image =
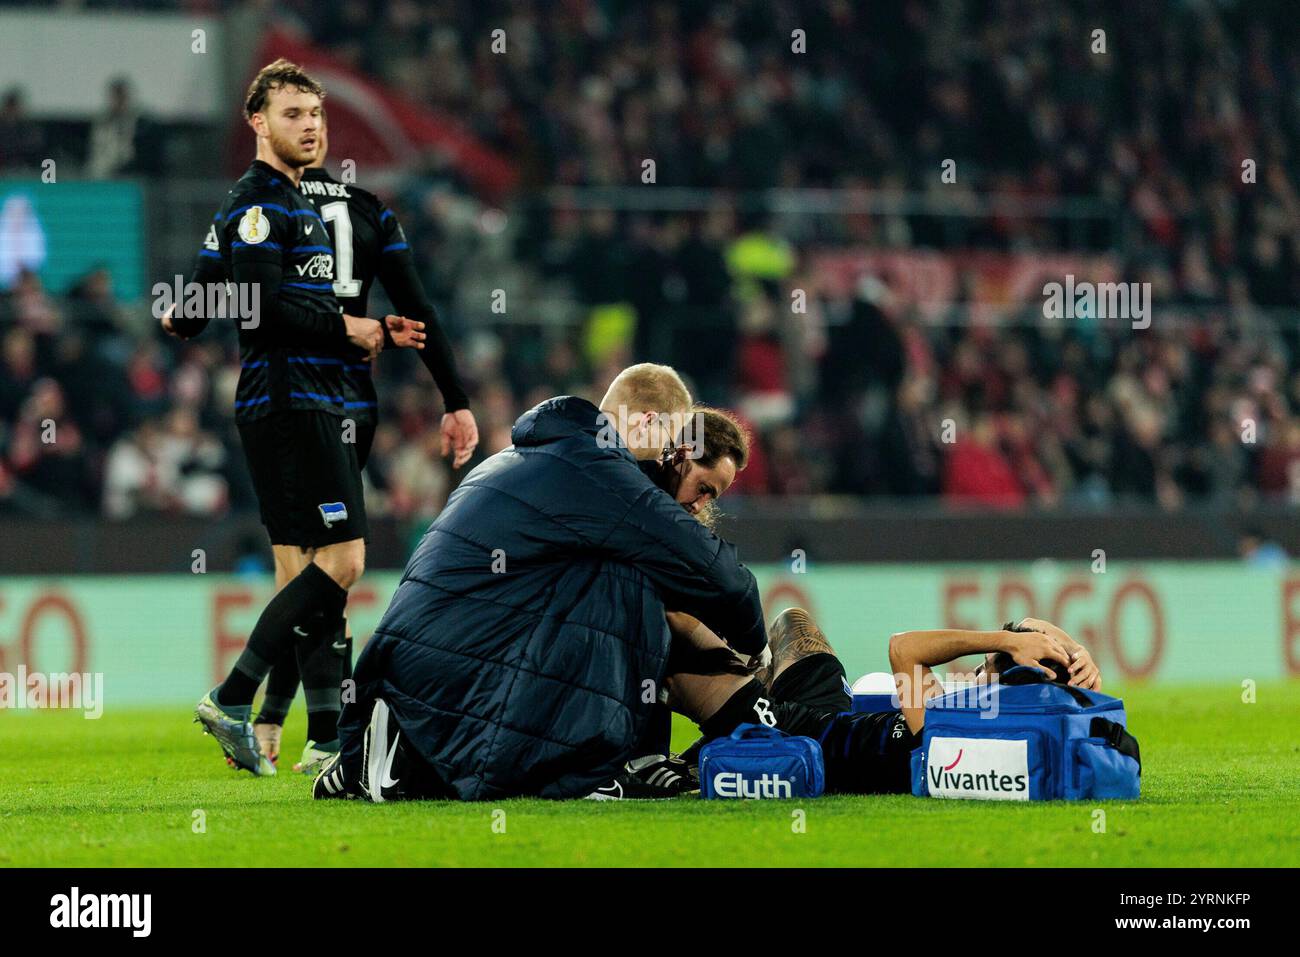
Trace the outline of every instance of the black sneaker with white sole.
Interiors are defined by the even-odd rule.
[[[628,762],[625,767],[628,772],[649,785],[660,788],[674,796],[699,793],[698,777],[692,774],[690,765],[679,757],[655,754],[641,757]]]
[[[326,760],[314,780],[312,795],[314,800],[337,799],[353,799],[363,796],[358,788],[349,785],[340,759],[340,755],[336,753]]]
[[[399,727],[387,704],[380,698],[375,702],[370,720],[363,735],[363,750],[359,776],[355,770],[348,776],[338,753],[327,758],[313,782],[313,799],[362,798],[377,804],[406,797],[401,781],[402,775],[409,762],[405,754]]]
[[[659,755],[648,755],[628,762],[624,771],[609,782],[586,796],[587,800],[664,800],[691,794],[698,794],[699,786],[689,775],[687,766],[678,758]]]

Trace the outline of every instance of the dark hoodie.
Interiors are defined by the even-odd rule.
[[[417,547],[389,607],[356,665],[357,702],[345,705],[340,727],[345,766],[358,766],[363,732],[376,695],[388,702],[411,745],[457,797],[469,800],[528,795],[561,798],[584,796],[613,776],[630,756],[658,694],[669,646],[665,607],[695,615],[745,655],[759,652],[766,640],[757,584],[732,547],[705,528],[645,476],[628,450],[599,440],[600,412],[591,402],[570,396],[548,399],[518,419],[512,431],[513,446],[487,459],[464,479]]]

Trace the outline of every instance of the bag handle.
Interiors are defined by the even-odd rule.
[[[1137,739],[1132,735],[1120,724],[1099,716],[1093,718],[1090,723],[1089,730],[1089,736],[1103,738],[1109,746],[1123,754],[1132,758],[1138,763],[1139,775],[1141,774],[1141,762],[1139,745]]]
[[[731,734],[730,738],[738,741],[745,740],[771,739],[787,737],[785,733],[776,728],[752,723],[740,724]]]

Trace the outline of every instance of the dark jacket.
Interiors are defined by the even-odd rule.
[[[512,429],[513,446],[489,458],[466,477],[416,548],[389,607],[356,665],[357,702],[346,703],[340,727],[345,766],[359,761],[361,739],[375,695],[386,699],[411,745],[461,799],[496,799],[522,794],[564,798],[585,795],[614,775],[629,757],[657,697],[669,645],[665,607],[695,615],[744,654],[756,654],[766,643],[763,615],[755,578],[737,559],[734,547],[715,536],[645,476],[627,449],[600,440],[599,409],[582,398],[558,397],[543,402],[520,418]]]

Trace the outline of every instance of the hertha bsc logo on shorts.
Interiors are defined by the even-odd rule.
[[[333,523],[347,520],[348,514],[346,507],[342,502],[335,502],[331,503],[324,503],[317,505],[326,528],[331,527]]]

